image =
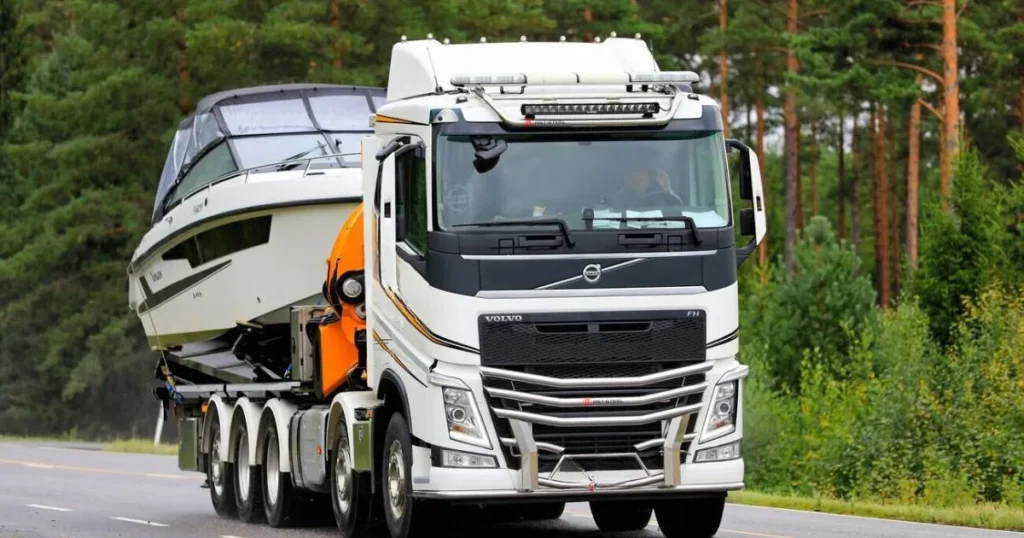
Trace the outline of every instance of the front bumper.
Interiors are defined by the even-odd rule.
[[[648,483],[634,473],[626,471],[606,471],[597,473],[603,482],[591,488],[588,477],[581,473],[560,473],[559,482],[575,483],[570,487],[563,484],[553,487],[543,485],[547,480],[541,481],[542,485],[532,490],[522,489],[519,471],[508,469],[464,469],[432,467],[426,480],[422,480],[414,494],[415,498],[456,500],[460,499],[499,500],[511,500],[529,498],[557,499],[569,501],[611,497],[642,497],[647,498],[715,495],[743,489],[744,463],[742,459],[680,466],[679,484],[668,486],[661,481]]]
[[[464,372],[448,371],[447,375],[463,379],[475,395],[483,394],[536,404],[518,409],[489,407],[482,397],[479,406],[494,413],[494,419],[507,421],[511,431],[499,432],[490,412],[484,418],[494,449],[486,452],[476,448],[468,451],[492,456],[510,464],[499,468],[459,468],[430,466],[431,449],[414,446],[414,496],[419,498],[479,500],[534,499],[584,500],[596,497],[647,497],[720,495],[743,488],[744,466],[743,458],[695,464],[693,456],[699,450],[739,441],[742,437],[742,409],[740,405],[734,433],[700,442],[709,400],[718,383],[745,377],[747,369],[732,358],[708,361],[657,375],[628,378],[553,379],[488,368],[474,369]],[[662,434],[631,445],[628,450],[592,451],[535,440],[534,426],[569,430],[621,427],[651,424]],[[487,390],[480,378],[513,378],[518,387],[545,385],[571,391],[568,398],[551,397],[518,390]],[[646,387],[661,383],[642,397],[609,399],[573,397],[608,386],[629,386]],[[679,403],[675,406],[648,412],[639,409],[647,403],[668,398]],[[551,409],[588,407],[586,416],[560,416],[550,413]],[[621,460],[622,464],[598,470],[585,470],[597,461]],[[613,412],[624,407],[637,410],[628,414]],[[546,453],[547,465],[539,464],[540,452]],[[681,382],[696,375],[699,382]],[[509,449],[515,450],[510,462]]]

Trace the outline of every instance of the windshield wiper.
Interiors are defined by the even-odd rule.
[[[486,227],[509,226],[528,226],[551,225],[557,226],[562,234],[568,247],[573,248],[575,244],[571,238],[568,225],[564,219],[558,218],[547,218],[543,219],[517,220],[492,221],[472,223],[467,223],[454,225],[451,227],[468,227],[473,226]]]
[[[288,157],[284,159],[285,163],[280,165],[276,169],[276,171],[280,171],[290,169],[289,167],[294,167],[299,165],[299,163],[289,163],[286,161],[291,161],[296,159],[300,159],[319,149],[324,150],[324,144],[318,142],[316,146],[292,156]]]
[[[694,240],[699,246],[702,242],[695,220],[691,217],[683,215],[681,216],[642,217],[591,217],[585,216],[584,221],[602,220],[609,221],[615,221],[623,223],[631,221],[648,222],[665,222],[678,221],[685,222],[692,231]]]

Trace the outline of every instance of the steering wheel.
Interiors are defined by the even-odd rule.
[[[640,203],[649,206],[680,206],[684,204],[678,196],[670,192],[660,191],[658,192],[651,192],[646,194],[640,198]]]

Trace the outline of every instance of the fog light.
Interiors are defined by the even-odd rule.
[[[446,467],[471,468],[497,468],[497,460],[492,456],[475,454],[445,449],[441,449],[441,466]]]
[[[740,458],[740,440],[727,444],[698,451],[695,456],[694,463],[716,462],[732,460]]]

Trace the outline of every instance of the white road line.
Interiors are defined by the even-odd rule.
[[[971,527],[938,523],[930,523],[875,517],[840,514],[824,511],[791,509],[734,503],[729,503],[730,506],[741,508],[748,508],[792,512],[808,515],[815,515],[870,520],[869,521],[903,524],[907,524],[942,528],[952,531],[959,529],[963,529],[975,532],[982,531],[989,533],[1000,533],[1024,536],[1024,532],[995,529],[991,529],[980,527]]]
[[[33,508],[56,511],[67,512],[74,511],[71,509],[52,506],[43,505],[35,504],[26,504],[25,506]]]
[[[26,462],[22,464],[27,467],[33,468],[46,469],[54,469],[55,466],[47,464],[36,463],[30,462]]]
[[[242,537],[231,535],[220,535],[220,538],[242,538]]]
[[[131,518],[121,517],[111,517],[111,519],[140,524],[148,525],[152,526],[161,527],[166,527],[169,525],[160,523],[141,520]]]

